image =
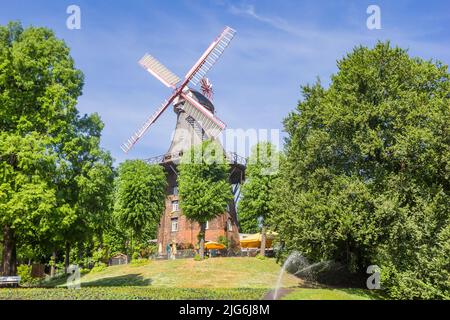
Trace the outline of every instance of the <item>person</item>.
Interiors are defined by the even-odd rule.
[[[172,259],[174,260],[176,259],[177,249],[176,244],[174,241],[172,244]]]
[[[169,259],[171,254],[171,244],[168,243],[166,246],[166,249],[167,259]]]

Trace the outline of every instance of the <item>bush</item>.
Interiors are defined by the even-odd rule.
[[[100,262],[98,263],[92,268],[90,272],[93,273],[99,272],[103,271],[107,269],[107,265],[104,263]]]
[[[264,260],[269,259],[267,257],[260,254],[257,254],[255,257],[260,260]]]
[[[221,235],[220,237],[219,235],[217,242],[225,246],[225,248],[228,248],[230,243],[230,242],[226,237]]]
[[[131,261],[131,265],[134,266],[141,266],[146,265],[150,263],[150,260],[146,259],[138,258],[140,259],[135,259]]]
[[[83,287],[79,290],[55,289],[46,289],[38,288],[17,290],[15,289],[0,289],[0,300],[217,300],[221,299],[226,300],[256,300],[261,299],[268,289],[263,288],[218,289],[194,288],[163,288],[141,287],[127,287]]]
[[[140,259],[140,255],[139,252],[134,252],[132,255],[132,260],[136,260]]]
[[[23,286],[29,287],[35,285],[39,281],[38,279],[34,279],[31,275],[32,269],[32,267],[27,265],[19,265],[17,268],[17,273],[21,278],[20,285]]]

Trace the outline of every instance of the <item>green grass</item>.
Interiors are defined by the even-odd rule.
[[[140,287],[88,287],[77,290],[72,290],[61,288],[46,289],[44,288],[18,289],[0,289],[0,299],[3,300],[178,300],[182,299],[189,300],[254,300],[260,299],[267,290],[261,289],[202,289],[162,288]]]
[[[376,292],[368,290],[362,289],[334,289],[298,288],[287,294],[281,297],[282,300],[371,300],[384,299],[381,295]]]
[[[56,299],[85,300],[101,300],[116,299],[120,300],[139,299],[214,299],[235,300],[233,299],[252,300],[261,299],[274,288],[281,267],[272,259],[242,258],[216,258],[199,261],[188,259],[153,261],[142,261],[132,264],[109,267],[81,275],[81,290],[70,290],[65,288],[66,277],[62,276],[42,283],[40,288],[22,289],[0,289],[0,300],[10,299],[17,300],[23,299],[40,300]],[[282,291],[288,293],[280,298],[296,300],[311,299],[318,300],[343,299],[347,300],[380,298],[367,290],[349,289],[319,289],[299,288],[304,284],[301,280],[289,274],[284,274],[282,284]]]
[[[92,272],[82,276],[81,287],[146,286],[150,286],[154,288],[271,288],[275,285],[280,268],[273,259],[262,260],[244,257],[246,258],[215,258],[202,261],[195,261],[191,259],[186,259],[151,261],[145,264],[112,266],[98,272]],[[283,285],[288,288],[298,286],[300,280],[295,277],[287,274],[284,278]],[[65,279],[63,278],[45,284],[46,287],[65,286]]]

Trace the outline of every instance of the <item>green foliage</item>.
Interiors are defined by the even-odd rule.
[[[264,223],[265,219],[274,213],[273,198],[273,191],[279,167],[279,155],[272,144],[266,142],[262,142],[253,147],[252,153],[247,162],[246,175],[246,180],[242,188],[242,197],[239,203],[239,219],[242,233],[257,233],[260,229],[260,222]]]
[[[31,275],[32,271],[32,266],[24,265],[19,265],[17,268],[17,275],[21,277],[20,286],[31,286],[37,283],[38,281],[38,279],[34,279]]]
[[[260,260],[264,260],[269,259],[265,256],[260,254],[257,254],[255,257],[255,258]]]
[[[222,235],[218,237],[217,242],[225,246],[225,248],[228,248],[230,244],[230,240],[225,236]]]
[[[55,289],[24,289],[20,290],[14,289],[0,289],[0,299],[5,300],[175,300],[217,300],[221,299],[226,300],[256,300],[261,299],[268,289],[254,288],[226,289],[182,288],[167,288],[133,287],[123,286],[121,287],[83,287],[79,290]]]
[[[201,144],[193,147],[185,153],[179,166],[178,184],[180,201],[180,206],[184,214],[189,220],[198,222],[201,226],[201,230],[199,234],[200,246],[200,255],[203,259],[203,246],[205,234],[205,224],[209,221],[226,211],[227,205],[233,198],[230,185],[228,180],[229,170],[229,165],[226,161],[222,147],[216,141],[207,140]]]
[[[21,252],[27,252],[35,258],[46,261],[49,253],[68,242],[85,241],[95,233],[101,233],[110,208],[113,174],[111,156],[99,147],[101,131],[104,127],[97,114],[80,116],[76,108],[77,99],[82,93],[83,73],[76,69],[69,49],[63,41],[56,38],[50,29],[32,27],[25,29],[18,23],[11,23],[6,26],[0,26],[0,191],[0,224],[15,242],[5,248],[14,260],[14,246]],[[15,261],[9,261],[10,265],[14,265]]]
[[[107,265],[105,263],[99,262],[100,263],[96,263],[94,267],[92,268],[90,272],[92,273],[96,273],[104,271],[107,269]]]
[[[119,225],[132,231],[139,237],[149,226],[157,226],[159,222],[160,217],[164,211],[167,180],[166,179],[165,172],[162,166],[156,165],[151,165],[139,160],[134,161],[126,161],[121,164],[118,169],[119,175],[116,180],[115,199],[114,215],[117,220]]]
[[[199,255],[201,254],[195,254],[194,259],[194,261],[202,261],[203,260],[201,256]]]
[[[135,258],[137,259],[133,259],[130,264],[133,266],[143,266],[147,265],[151,263],[151,260],[142,258]]]
[[[287,159],[282,163],[275,196],[276,213],[269,223],[278,231],[287,251],[297,249],[313,261],[333,259],[345,262],[351,270],[364,272],[368,265],[377,264],[382,270],[382,285],[393,298],[443,298],[449,296],[450,263],[449,246],[449,230],[450,184],[448,171],[450,155],[450,85],[448,67],[440,63],[410,58],[405,50],[391,47],[388,43],[378,43],[373,50],[360,46],[338,63],[339,70],[328,89],[323,88],[320,83],[303,88],[303,100],[285,120],[285,128],[288,134],[286,149]]]
[[[226,211],[227,204],[233,199],[230,185],[228,181],[229,166],[224,157],[223,151],[220,145],[216,142],[208,140],[186,152],[179,167],[178,185],[180,200],[180,206],[187,218],[200,223],[205,223]]]

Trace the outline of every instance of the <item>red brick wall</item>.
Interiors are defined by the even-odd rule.
[[[191,244],[195,247],[198,242],[197,238],[200,228],[198,223],[189,221],[183,214],[181,210],[177,212],[172,212],[172,201],[178,200],[178,196],[174,194],[174,187],[177,183],[177,176],[175,172],[176,168],[167,167],[167,182],[168,180],[167,197],[165,203],[165,210],[163,216],[161,217],[158,232],[158,247],[161,243],[163,252],[166,253],[166,246],[174,241],[178,244]],[[205,238],[206,241],[217,241],[220,236],[224,236],[230,241],[230,247],[239,247],[239,232],[237,222],[237,218],[234,200],[229,206],[230,212],[226,212],[209,222],[209,227],[206,231]],[[176,217],[178,218],[178,232],[171,232],[172,228],[171,219]],[[229,218],[232,223],[232,230],[227,230],[227,221]]]
[[[195,247],[198,242],[197,237],[200,231],[200,227],[198,223],[190,221],[183,215],[181,209],[177,212],[172,212],[172,201],[178,200],[178,197],[174,195],[169,195],[166,199],[166,206],[164,214],[161,218],[158,233],[158,246],[161,242],[163,253],[166,253],[166,246],[174,241],[179,245],[182,244],[191,244]],[[225,212],[225,213],[217,217],[213,220],[209,221],[205,236],[205,241],[218,241],[219,236],[225,236],[234,246],[239,245],[239,237],[238,228],[235,219],[229,213]],[[172,233],[172,218],[178,218],[178,231]],[[227,220],[230,219],[232,223],[232,230],[227,230]]]

